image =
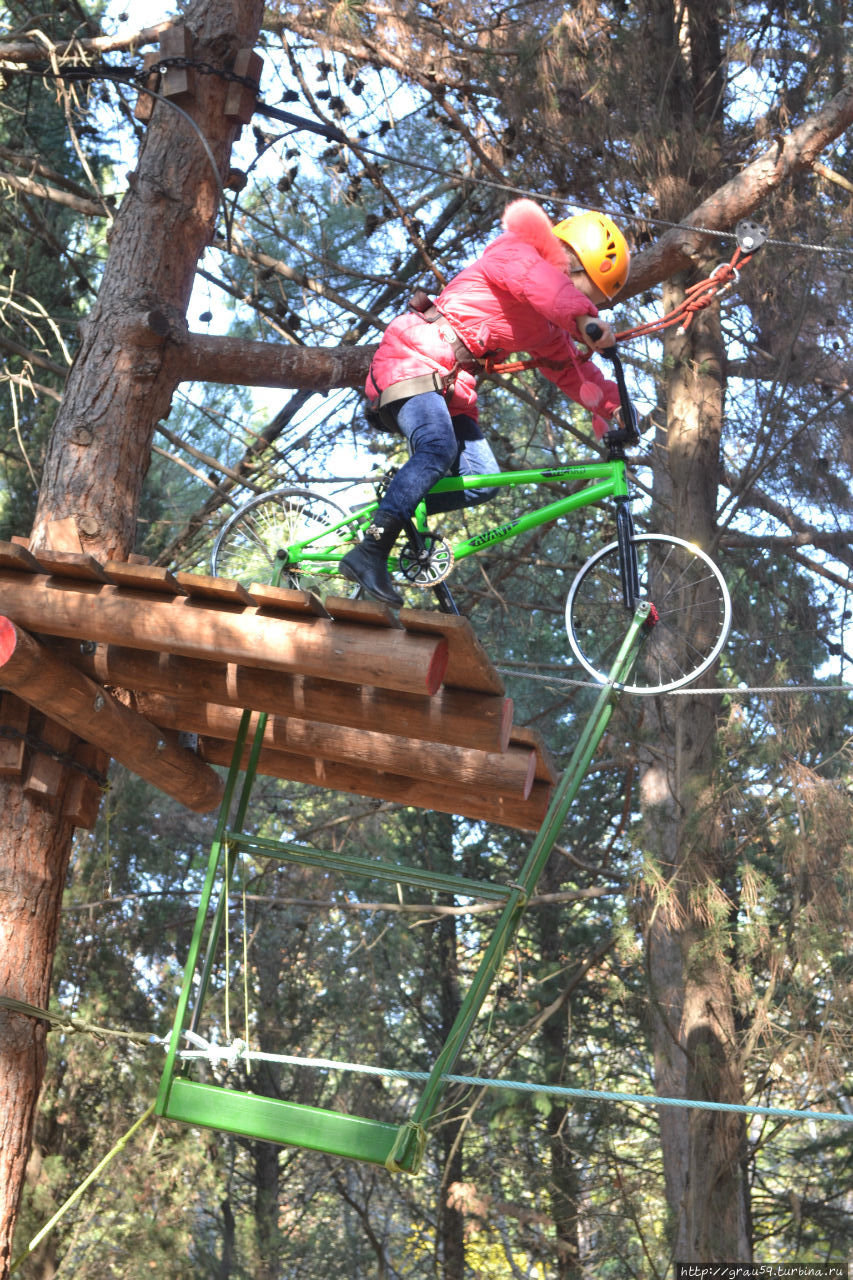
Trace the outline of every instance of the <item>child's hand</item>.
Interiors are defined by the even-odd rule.
[[[577,328],[585,343],[594,350],[603,350],[615,346],[615,334],[610,324],[600,318],[582,314],[576,321]]]

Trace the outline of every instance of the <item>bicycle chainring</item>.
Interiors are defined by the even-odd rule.
[[[400,550],[398,561],[399,571],[408,582],[419,587],[430,588],[444,581],[451,574],[454,564],[454,555],[450,544],[443,539],[433,534],[423,534],[424,551],[419,551],[408,542]]]

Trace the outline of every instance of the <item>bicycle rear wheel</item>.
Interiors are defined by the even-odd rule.
[[[641,601],[650,601],[656,612],[656,619],[643,640],[630,679],[616,687],[641,696],[664,693],[691,684],[712,666],[726,641],[731,623],[731,600],[721,572],[706,553],[686,541],[662,534],[635,535],[631,540],[637,556]],[[618,543],[614,542],[600,550],[583,566],[571,586],[566,603],[566,625],[570,645],[578,661],[595,680],[605,682],[626,632],[628,620],[622,596]]]
[[[247,585],[253,582],[269,583],[275,574],[277,554],[284,552],[294,544],[313,538],[311,552],[320,555],[329,554],[328,562],[298,562],[284,571],[281,581],[283,585],[314,591],[327,583],[330,575],[336,571],[338,558],[346,549],[346,533],[339,530],[324,537],[324,532],[347,517],[348,513],[330,498],[302,488],[281,488],[255,496],[233,513],[222,527],[214,543],[211,560],[211,571],[214,577],[230,578]]]

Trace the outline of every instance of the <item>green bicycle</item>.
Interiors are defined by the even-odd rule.
[[[636,533],[632,519],[625,447],[640,442],[617,354],[609,351],[623,402],[623,426],[604,436],[607,458],[555,467],[441,479],[430,492],[436,494],[471,489],[583,483],[581,488],[504,523],[453,543],[429,527],[423,503],[406,527],[406,542],[389,563],[413,587],[433,591],[443,612],[459,613],[446,581],[456,563],[592,504],[611,499],[616,503],[617,538],[587,559],[570,586],[564,611],[569,642],[576,659],[595,681],[604,683],[638,603],[647,601],[652,605],[645,639],[629,680],[619,687],[628,693],[651,695],[669,692],[695,682],[714,664],[726,640],[731,624],[731,599],[721,571],[704,551],[683,539],[655,533]],[[339,576],[338,562],[369,526],[380,498],[348,512],[334,500],[307,488],[283,487],[253,497],[230,516],[215,539],[211,563],[212,574],[244,582],[269,581],[277,574],[290,585],[318,592]]]

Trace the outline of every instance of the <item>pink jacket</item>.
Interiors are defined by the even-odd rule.
[[[372,363],[365,390],[369,398],[398,381],[434,371],[448,373],[456,363],[451,343],[454,331],[474,356],[493,355],[503,359],[519,351],[544,362],[541,371],[574,401],[609,418],[619,405],[617,388],[590,362],[581,362],[572,338],[580,337],[574,323],[579,315],[598,315],[592,303],[575,288],[565,270],[565,252],[544,212],[530,200],[518,200],[509,206],[502,221],[506,232],[486,248],[480,258],[453,278],[436,299],[436,306],[448,323],[429,323],[413,311],[390,322]],[[477,415],[476,380],[472,372],[460,370],[448,402],[451,414]]]

